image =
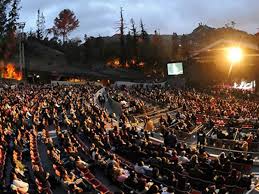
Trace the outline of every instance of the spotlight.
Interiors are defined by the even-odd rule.
[[[237,63],[241,61],[243,57],[243,52],[241,48],[237,47],[231,47],[229,48],[228,48],[227,52],[227,56],[228,60],[232,63],[230,64],[234,64]]]

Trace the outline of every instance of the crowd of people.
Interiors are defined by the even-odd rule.
[[[150,132],[132,125],[128,110],[124,109],[117,119],[105,109],[105,97],[96,99],[95,93],[102,88],[91,83],[78,86],[46,86],[26,85],[4,90],[0,95],[0,163],[2,190],[8,193],[55,193],[55,188],[59,183],[67,193],[139,193],[154,194],[187,193],[198,192],[207,194],[216,193],[241,193],[249,189],[253,177],[250,171],[243,170],[242,166],[252,166],[253,162],[251,155],[245,153],[237,154],[227,154],[223,152],[217,157],[212,155],[205,150],[204,146],[195,147],[179,140],[176,131],[184,131],[191,134],[199,124],[205,124],[207,131],[215,127],[215,118],[233,119],[237,120],[241,118],[255,127],[258,120],[258,104],[254,101],[245,102],[232,96],[223,99],[219,96],[193,90],[186,90],[166,89],[157,87],[144,89],[140,87],[117,89],[116,92],[127,91],[133,105],[141,110],[145,110],[145,105],[151,102],[176,113],[172,115],[160,116],[160,127],[155,130],[160,130],[164,141],[161,143],[157,143]],[[44,167],[45,158],[41,158],[39,153],[38,144],[46,146],[48,158],[51,164],[52,171],[47,171]],[[103,176],[112,182],[108,184],[95,172],[99,170]],[[52,137],[49,132],[53,130],[56,136]],[[143,111],[138,111],[133,114],[143,114]],[[110,189],[110,184],[115,186],[115,190]],[[198,143],[206,144],[200,138]],[[203,130],[197,133],[204,134]]]
[[[207,132],[213,128],[206,138],[206,142],[210,145],[215,145],[222,148],[227,147],[231,144],[229,148],[244,151],[255,151],[258,147],[258,131],[256,131],[259,127],[259,111],[258,99],[254,98],[244,98],[248,95],[244,92],[241,93],[235,90],[225,90],[217,88],[210,88],[210,90],[199,90],[191,89],[181,90],[164,88],[156,86],[144,88],[140,86],[136,86],[128,88],[122,87],[116,89],[116,94],[119,95],[124,96],[128,99],[132,98],[136,99],[140,99],[145,102],[144,105],[151,101],[154,103],[161,105],[161,107],[166,107],[170,110],[176,110],[180,109],[182,111],[176,111],[176,117],[180,122],[175,126],[175,130],[188,133],[192,133],[197,125],[202,124],[207,127]],[[163,130],[164,126],[163,126],[165,118],[161,118],[161,128],[158,130]],[[228,142],[223,140],[233,140]]]

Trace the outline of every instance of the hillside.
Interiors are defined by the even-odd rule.
[[[120,56],[120,36],[116,34],[110,37],[91,37],[84,43],[71,42],[67,45],[64,46],[57,43],[53,44],[49,41],[27,40],[25,50],[26,60],[29,65],[29,70],[38,71],[60,72],[83,73],[94,73],[112,75],[117,73],[123,76],[123,71],[109,68],[105,65],[108,60]],[[154,55],[157,55],[160,62],[161,63],[174,59],[173,41],[177,44],[178,50],[184,48],[190,52],[201,49],[214,42],[220,39],[229,39],[243,41],[257,45],[258,37],[236,29],[223,27],[221,28],[215,28],[204,25],[200,25],[189,34],[181,35],[156,35],[152,34],[148,35],[149,40],[151,40],[151,44],[154,44],[153,41],[156,37],[159,37],[159,49],[157,50],[150,48],[143,47],[142,43],[138,43],[139,47],[141,47],[147,59],[154,59]],[[129,37],[125,36],[126,46],[131,46]],[[125,52],[129,52],[132,56],[132,48],[127,48]],[[132,74],[139,72],[135,70],[132,70]]]
[[[96,61],[93,68],[86,64],[77,64],[79,63],[71,64],[67,59],[65,53],[57,49],[51,48],[43,44],[38,41],[32,40],[34,41],[27,42],[25,49],[26,56],[26,60],[28,64],[29,71],[35,71],[50,72],[56,74],[66,74],[89,75],[89,77],[113,79],[111,78],[120,78],[124,80],[130,79],[133,77],[140,80],[144,76],[143,73],[135,70],[116,69],[108,68],[102,63],[104,62]]]
[[[32,70],[44,71],[61,70],[67,66],[67,61],[65,56],[64,53],[52,48],[46,46],[36,41],[31,41],[27,46],[25,51],[27,60],[29,63],[29,69]]]

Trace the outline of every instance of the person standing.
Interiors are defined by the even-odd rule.
[[[199,131],[198,129],[197,136],[197,146],[200,147],[205,145],[206,134],[205,133],[201,128]]]
[[[153,119],[151,119],[148,117],[146,117],[144,126],[144,130],[147,131],[152,132],[154,129],[154,124],[152,120]]]

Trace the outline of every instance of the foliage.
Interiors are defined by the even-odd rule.
[[[11,2],[11,0],[0,0],[0,37],[3,37],[6,31],[7,19],[8,19],[7,16],[7,7]]]
[[[125,26],[124,26],[125,24],[124,23],[123,10],[121,6],[120,13],[120,24],[119,28],[120,36],[120,63],[122,64],[126,64],[126,60],[125,45],[125,41],[124,32]]]
[[[6,26],[6,29],[8,33],[12,33],[15,32],[15,31],[17,27],[17,22],[19,18],[19,13],[17,12],[21,9],[17,6],[19,6],[19,0],[13,0],[11,7],[11,11],[9,13]]]
[[[19,0],[0,0],[0,60],[2,60],[6,61],[12,57],[15,52],[16,46],[16,38],[15,34],[17,27],[17,22],[19,18],[19,14],[18,11],[20,10],[19,5]],[[8,9],[10,6],[10,12],[9,9]]]
[[[58,17],[56,17],[54,21],[54,25],[52,29],[53,33],[58,36],[62,36],[63,40],[63,44],[66,40],[67,42],[68,35],[78,27],[79,27],[79,21],[76,17],[73,11],[72,11],[68,9],[64,9],[59,13]]]
[[[132,58],[138,59],[138,38],[137,31],[134,20],[133,19],[132,17],[130,21],[131,25],[131,29],[130,29],[133,36],[132,43],[133,54]]]
[[[178,35],[175,33],[173,33],[171,40],[172,41],[171,45],[172,43],[171,48],[172,46],[171,50],[172,54],[171,52],[171,59],[175,60],[176,59],[180,57],[178,57],[179,53],[179,44]]]
[[[38,39],[43,39],[45,32],[46,32],[45,27],[45,17],[43,13],[43,12],[40,11],[40,8],[37,13],[37,17],[36,26],[37,26],[36,35]]]

